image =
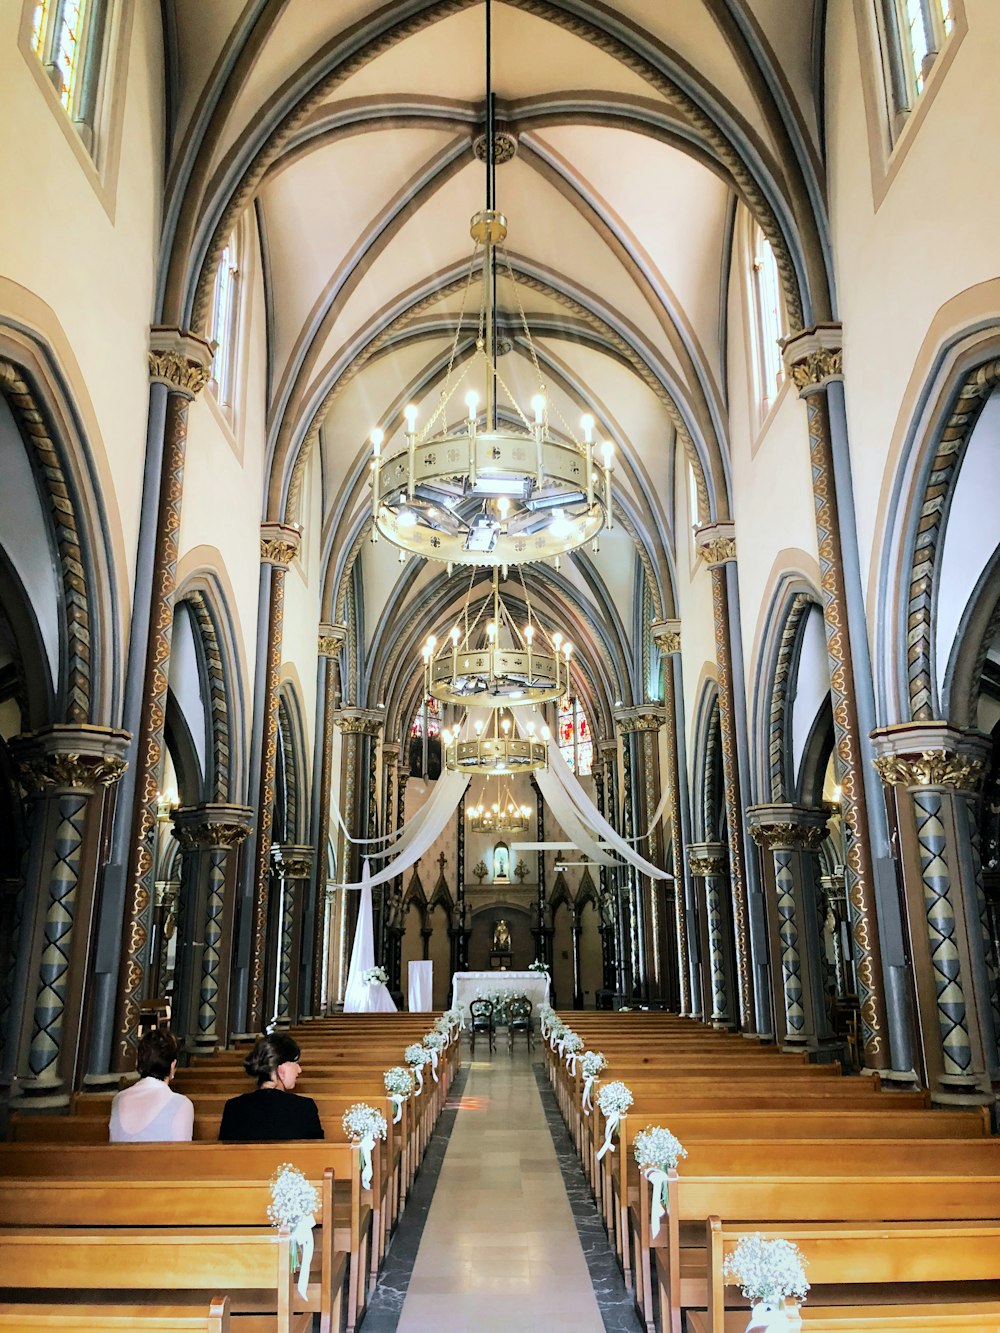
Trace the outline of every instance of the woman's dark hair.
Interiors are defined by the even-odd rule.
[[[259,1038],[244,1061],[244,1069],[249,1076],[256,1079],[258,1086],[274,1078],[277,1068],[282,1064],[288,1062],[297,1062],[300,1057],[300,1046],[287,1034],[273,1033]]]
[[[144,1034],[138,1043],[137,1056],[137,1071],[140,1077],[153,1077],[163,1081],[170,1075],[171,1066],[179,1055],[179,1043],[174,1034],[168,1030],[158,1028]]]

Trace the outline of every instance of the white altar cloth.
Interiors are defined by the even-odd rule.
[[[430,1012],[433,1008],[433,961],[411,961],[408,965],[408,1012]]]
[[[538,1006],[549,1001],[551,983],[548,974],[529,971],[509,971],[492,970],[457,972],[453,974],[452,991],[452,1004],[466,1012],[469,1001],[476,998],[478,994],[497,991],[508,994],[525,994],[533,1003],[533,1012],[537,1013]]]

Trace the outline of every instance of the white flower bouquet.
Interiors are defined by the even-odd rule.
[[[420,1096],[423,1088],[423,1076],[422,1072],[423,1066],[430,1063],[432,1058],[431,1052],[419,1043],[413,1043],[404,1048],[404,1062],[413,1069],[417,1084],[415,1096]]]
[[[366,1190],[371,1187],[373,1171],[372,1154],[376,1140],[386,1140],[388,1129],[385,1116],[375,1108],[365,1103],[355,1103],[343,1114],[342,1123],[345,1133],[350,1140],[359,1142],[361,1161],[361,1186]]]
[[[549,966],[545,962],[536,959],[529,965],[528,970],[536,973],[547,974],[549,970]]]
[[[403,1103],[412,1092],[415,1084],[414,1076],[406,1066],[396,1066],[391,1068],[384,1073],[384,1086],[392,1101],[394,1110],[393,1119],[394,1124],[399,1122],[402,1116],[402,1109]]]
[[[630,1090],[622,1081],[614,1080],[603,1085],[598,1094],[598,1105],[606,1121],[605,1140],[597,1155],[598,1161],[609,1151],[614,1151],[613,1138],[621,1117],[626,1114],[634,1099]]]
[[[429,1050],[436,1051],[440,1051],[445,1044],[445,1038],[440,1031],[435,1030],[426,1034],[422,1040],[422,1044]]]
[[[558,1044],[559,1053],[566,1061],[568,1071],[571,1076],[575,1075],[576,1069],[576,1062],[578,1054],[585,1046],[584,1039],[575,1032],[567,1028],[564,1032]]]
[[[290,1234],[291,1267],[299,1271],[298,1289],[302,1297],[306,1297],[313,1250],[313,1228],[315,1224],[314,1214],[319,1210],[320,1202],[318,1193],[302,1172],[289,1163],[282,1163],[270,1178],[271,1202],[267,1209],[268,1219],[275,1228],[288,1227]]]
[[[659,1235],[661,1220],[667,1210],[668,1171],[675,1168],[680,1158],[688,1156],[687,1152],[678,1139],[666,1128],[649,1126],[636,1134],[633,1147],[634,1156],[640,1171],[652,1186],[651,1223],[651,1233],[654,1238]]]
[[[555,1015],[549,1023],[548,1034],[550,1047],[554,1050],[558,1042],[567,1030],[567,1025]]]
[[[361,978],[362,982],[368,985],[387,984],[389,979],[388,974],[381,966],[376,966],[362,971]]]
[[[588,1117],[592,1109],[592,1094],[594,1082],[600,1074],[608,1065],[607,1058],[600,1052],[586,1051],[582,1057],[580,1067],[584,1082],[581,1097],[582,1109]]]
[[[739,1284],[744,1297],[753,1305],[764,1304],[776,1306],[783,1300],[791,1300],[798,1304],[805,1300],[810,1285],[806,1279],[804,1256],[795,1244],[783,1239],[768,1239],[758,1233],[740,1237],[734,1251],[725,1259],[723,1271],[726,1278]]]

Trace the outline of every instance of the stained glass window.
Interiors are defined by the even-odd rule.
[[[37,0],[32,17],[32,47],[49,72],[61,103],[72,116],[76,117],[79,110],[79,97],[85,66],[90,57],[89,31],[93,26],[93,0]]]
[[[426,702],[427,737],[433,737],[440,734],[440,702],[434,698],[429,698]],[[424,731],[425,707],[422,702],[417,709],[414,715],[410,731],[411,737],[423,737]]]
[[[893,90],[897,111],[907,111],[923,91],[933,63],[955,26],[955,0],[887,0],[884,21],[891,33],[887,46],[892,56],[890,60]]]
[[[780,280],[773,247],[755,222],[752,228],[752,270],[759,400],[762,418],[769,410],[785,378],[780,343],[786,332]]]
[[[214,288],[210,337],[217,345],[212,368],[212,378],[217,402],[231,408],[233,399],[237,300],[237,282],[239,274],[236,233],[227,242],[217,268]]]
[[[580,776],[591,775],[593,764],[593,742],[589,722],[583,709],[576,697],[567,695],[561,699],[558,722],[559,749],[567,764]]]

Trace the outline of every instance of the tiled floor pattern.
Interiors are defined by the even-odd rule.
[[[528,1333],[566,1330],[575,1333],[606,1333],[531,1063],[523,1049],[510,1058],[502,1045],[495,1054],[472,1061],[399,1316],[398,1333]]]

